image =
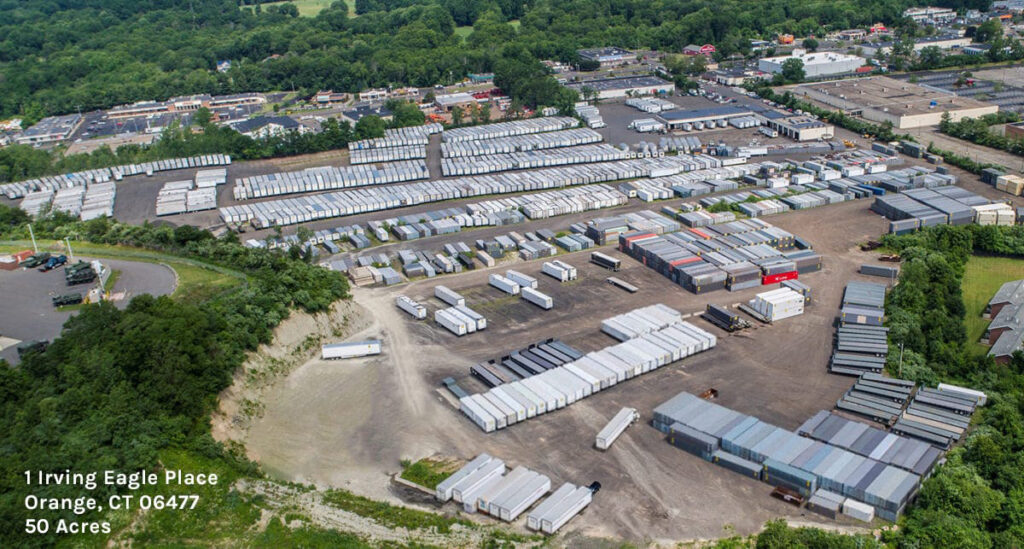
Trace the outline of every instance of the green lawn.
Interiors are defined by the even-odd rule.
[[[262,8],[265,9],[270,6],[288,3],[295,4],[301,17],[314,17],[319,14],[322,10],[330,6],[335,0],[291,0],[288,2],[265,2],[261,3]],[[349,16],[355,16],[355,0],[345,0],[349,7]],[[241,8],[251,10],[253,6],[241,6]]]
[[[988,347],[976,343],[987,327],[990,320],[982,318],[981,314],[988,302],[1003,283],[1024,278],[1024,260],[1011,258],[974,256],[967,262],[963,283],[963,294],[966,310],[966,326],[968,341],[975,344],[971,346],[978,352],[986,352]]]
[[[411,463],[407,461],[402,463],[404,469],[401,475],[401,478],[428,488],[433,489],[442,481],[458,470],[460,464],[456,462],[448,460],[438,460],[427,458]]]
[[[76,241],[71,244],[75,254],[92,257],[165,264],[177,274],[178,284],[172,296],[177,299],[198,302],[244,283],[245,279],[243,274],[221,267],[194,260],[142,249],[120,246],[97,244]],[[8,253],[31,249],[31,243],[26,241],[0,241],[0,253]],[[39,241],[39,250],[63,253],[65,249],[63,241]],[[110,277],[115,280],[120,273],[114,272]]]
[[[464,39],[474,31],[472,24],[471,25],[463,26],[456,27],[454,33],[461,38]],[[513,26],[517,31],[521,24],[519,20],[512,20],[507,23]]]

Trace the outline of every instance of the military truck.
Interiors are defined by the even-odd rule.
[[[81,293],[69,293],[52,297],[52,303],[54,307],[78,304],[83,302],[83,297]]]
[[[40,272],[47,272],[60,266],[64,265],[67,261],[67,257],[63,254],[58,256],[49,258],[39,269]]]
[[[97,274],[91,266],[87,266],[87,267],[79,269],[66,273],[66,283],[68,286],[92,282],[97,279]]]
[[[43,264],[51,258],[51,254],[47,252],[42,252],[31,255],[20,263],[19,266],[26,268],[34,268]]]

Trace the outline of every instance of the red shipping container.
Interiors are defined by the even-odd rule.
[[[701,258],[695,256],[693,257],[685,258],[677,260],[670,262],[670,265],[674,267],[679,265],[692,263],[697,261],[701,261]]]
[[[777,283],[788,280],[794,280],[798,278],[798,271],[791,271],[789,272],[776,274],[774,275],[766,275],[762,277],[762,284],[765,285]]]
[[[699,236],[704,239],[710,239],[711,237],[706,233],[695,228],[690,228],[689,231],[698,236]]]

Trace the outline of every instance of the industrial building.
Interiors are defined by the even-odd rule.
[[[622,98],[628,95],[636,96],[662,94],[671,94],[676,90],[673,83],[654,76],[631,76],[627,77],[608,78],[592,80],[567,84],[567,87],[576,91],[582,96],[582,88],[589,88],[597,92],[598,99],[607,99]]]
[[[1024,139],[1024,122],[1016,122],[1014,123],[1010,123],[1005,125],[1005,137],[1012,139]]]
[[[82,116],[78,114],[48,117],[43,119],[14,138],[16,144],[31,145],[36,146],[60,142],[68,139],[80,125],[82,121]]]
[[[793,88],[792,92],[844,111],[855,114],[875,123],[891,123],[895,129],[905,129],[936,125],[940,122],[944,113],[949,112],[952,122],[967,117],[974,118],[998,112],[999,107],[970,98],[944,93],[938,90],[886,77],[874,77],[801,85]]]
[[[703,109],[679,110],[665,111],[658,114],[657,118],[666,125],[669,130],[676,130],[699,123],[704,124],[727,120],[736,117],[748,116],[752,114],[749,109],[733,105],[725,105]]]
[[[616,47],[606,47],[600,48],[582,49],[577,52],[581,59],[591,61],[595,61],[599,63],[601,67],[611,67],[624,65],[635,59],[636,55],[628,50]]]
[[[758,69],[767,73],[778,74],[782,72],[784,63],[791,59],[799,59],[803,64],[805,77],[809,79],[852,73],[865,64],[865,59],[858,56],[834,52],[827,52],[809,53],[802,49],[794,49],[790,56],[782,56],[763,58],[758,61]]]
[[[477,99],[464,91],[459,93],[438,95],[435,98],[435,105],[444,112],[451,112],[455,107],[464,108],[477,105]]]
[[[1022,349],[1024,345],[1024,279],[1004,283],[987,305],[985,315],[993,319],[986,332],[987,341],[991,346],[989,353],[997,362],[1008,363],[1014,352]]]
[[[797,141],[807,141],[821,139],[829,139],[833,137],[835,132],[834,126],[813,118],[801,115],[794,116],[789,114],[775,111],[769,111],[761,114],[767,119],[765,125],[782,135]]]

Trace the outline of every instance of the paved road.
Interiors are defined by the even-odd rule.
[[[63,293],[88,291],[89,285],[69,287],[65,285],[62,268],[45,274],[34,270],[20,270],[13,271],[0,271],[0,297],[3,301],[4,314],[0,315],[0,335],[24,341],[38,339],[52,340],[59,334],[63,325],[74,313],[57,311],[51,305],[50,296]],[[114,293],[127,292],[128,297],[145,293],[159,296],[170,294],[175,288],[175,274],[170,268],[159,264],[118,260],[103,260],[112,269],[122,272],[113,289]],[[0,352],[0,357],[13,363],[17,361],[16,347],[11,347]],[[128,300],[117,302],[119,308],[127,307]]]

